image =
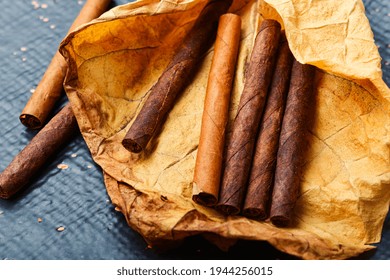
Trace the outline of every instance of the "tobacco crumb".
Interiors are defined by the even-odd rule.
[[[37,220],[39,224],[40,223],[43,221],[42,218],[38,218]]]
[[[164,202],[168,201],[168,198],[166,196],[162,195],[161,194],[160,199]]]
[[[32,1],[31,3],[34,7],[34,9],[38,9],[40,6],[38,2],[36,1]]]
[[[63,226],[59,226],[61,227],[57,227],[56,230],[59,232],[61,232],[65,230],[65,227]]]
[[[58,164],[57,167],[58,168],[63,170],[68,169],[69,166],[65,164],[61,163],[62,164]]]

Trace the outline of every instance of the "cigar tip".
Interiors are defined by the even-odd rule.
[[[0,198],[3,199],[9,199],[11,196],[8,192],[7,193],[1,185],[0,183]]]
[[[19,118],[21,123],[28,128],[33,129],[38,129],[42,127],[43,125],[41,121],[36,117],[32,115],[28,114],[21,114]]]
[[[203,205],[208,207],[215,206],[217,202],[217,199],[211,194],[202,192],[196,195],[193,195],[193,201],[194,201],[198,204]]]
[[[229,216],[234,215],[238,215],[240,211],[241,210],[236,207],[231,205],[227,205],[221,204],[216,206],[216,209],[222,213]]]
[[[247,217],[252,219],[265,220],[267,217],[266,213],[262,209],[254,208],[245,208],[243,211],[243,215]]]
[[[140,153],[143,149],[140,145],[131,139],[124,139],[122,142],[123,147],[127,149],[129,151],[135,153]]]
[[[290,219],[287,218],[287,217],[280,215],[276,215],[278,216],[272,216],[270,219],[272,224],[276,226],[277,227],[288,227],[290,223]]]
[[[220,18],[221,19],[231,19],[241,21],[241,17],[239,15],[232,13],[227,13],[223,14]]]
[[[277,21],[273,19],[264,19],[261,23],[260,29],[259,31],[263,30],[272,26],[273,26],[280,29],[281,27],[280,23]]]

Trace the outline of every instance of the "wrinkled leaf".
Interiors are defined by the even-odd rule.
[[[234,239],[266,240],[282,251],[307,259],[339,259],[351,257],[373,248],[371,244],[379,242],[383,223],[389,208],[390,196],[389,136],[390,126],[389,90],[381,78],[380,59],[361,1],[266,1],[235,0],[230,11],[242,16],[242,30],[240,50],[231,101],[230,120],[234,118],[244,80],[244,73],[259,23],[264,18],[279,19],[285,28],[291,50],[299,61],[317,66],[315,118],[308,135],[310,145],[302,177],[301,194],[295,209],[295,222],[293,227],[285,229],[276,228],[268,222],[258,222],[242,217],[225,217],[212,209],[196,205],[191,199],[192,191],[191,186],[198,143],[205,91],[212,54],[212,49],[204,58],[199,71],[192,82],[179,98],[158,135],[154,137],[143,154],[132,154],[122,147],[121,141],[144,102],[152,85],[156,82],[207,1],[169,1],[143,0],[114,8],[100,18],[70,34],[63,42],[60,50],[67,60],[69,68],[65,86],[81,131],[94,159],[103,168],[106,188],[113,204],[124,214],[129,225],[143,235],[148,242],[155,244],[196,234],[205,234],[222,248],[228,247]]]

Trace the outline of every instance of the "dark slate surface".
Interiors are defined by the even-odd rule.
[[[0,259],[293,259],[294,257],[279,252],[266,243],[245,241],[240,241],[226,254],[199,237],[189,238],[173,250],[163,252],[148,248],[141,236],[129,227],[121,213],[115,211],[110,202],[103,183],[101,170],[93,161],[82,137],[78,136],[54,158],[30,184],[27,190],[8,201],[0,200]],[[12,159],[29,141],[35,133],[24,128],[19,122],[18,117],[33,89],[40,80],[58,45],[85,1],[70,0],[66,1],[51,0],[39,1],[24,0],[12,1],[0,0],[1,13],[0,18],[0,114],[1,131],[0,138],[0,172],[4,169]],[[390,9],[388,0],[374,1],[365,0],[366,9],[383,61],[384,80],[389,86],[390,80]],[[384,224],[382,240],[377,249],[358,257],[361,259],[390,259],[390,217]],[[61,162],[70,167],[64,170],[57,168]],[[116,0],[113,5],[125,4],[126,0]],[[57,227],[64,227],[64,231],[58,232]],[[34,2],[40,5],[38,9],[34,9]],[[60,103],[67,102],[65,97]]]

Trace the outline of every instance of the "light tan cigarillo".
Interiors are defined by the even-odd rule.
[[[217,203],[220,183],[225,136],[225,131],[228,119],[228,112],[231,92],[234,76],[240,39],[241,23],[240,17],[234,14],[225,14],[220,17],[217,36],[214,49],[214,53],[207,86],[201,127],[201,131],[194,174],[193,187],[193,200],[201,205],[212,206]]]
[[[21,123],[27,127],[33,129],[40,129],[45,123],[49,115],[62,94],[63,90],[63,84],[67,69],[67,65],[64,59],[58,51],[57,51],[53,57],[44,75],[21,113],[20,118]],[[107,8],[111,0],[87,0],[85,4],[69,29],[68,34],[79,26],[92,20],[98,17],[107,10]]]

